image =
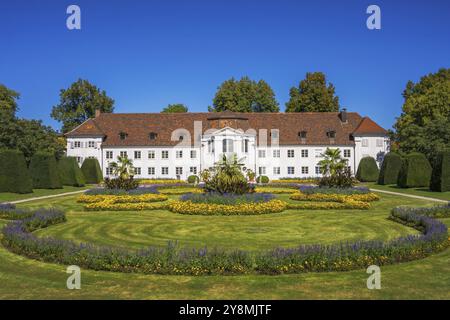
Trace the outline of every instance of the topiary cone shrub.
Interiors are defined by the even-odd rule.
[[[421,187],[428,187],[430,183],[431,173],[432,169],[430,164],[424,154],[418,153],[411,153],[404,158],[402,162],[402,166],[398,178],[397,185],[402,188]]]
[[[0,150],[0,192],[25,193],[32,193],[32,180],[29,172],[27,166],[25,158],[22,152],[15,150]]]
[[[72,157],[62,157],[58,162],[58,171],[60,179],[62,184],[66,186],[70,186],[81,187],[85,185],[85,179],[83,174],[76,160],[76,158]]]
[[[446,151],[439,152],[434,163],[432,171],[430,186],[430,190],[441,192],[450,191],[450,150],[444,150]]]
[[[55,189],[62,188],[62,184],[59,177],[58,166],[54,155],[49,153],[37,152],[31,159],[29,168],[33,183],[33,188],[50,189]]]
[[[98,161],[96,158],[88,158],[86,159],[85,159],[82,165],[81,169],[85,178],[85,182],[88,184],[96,184],[100,183],[103,179],[103,175]]]
[[[397,182],[399,173],[402,166],[402,159],[399,154],[392,152],[388,152],[385,156],[382,163],[377,183],[381,185],[396,184]]]
[[[363,157],[360,162],[357,170],[356,177],[359,181],[364,182],[372,182],[377,181],[379,174],[379,170],[376,162],[374,158],[370,157]]]

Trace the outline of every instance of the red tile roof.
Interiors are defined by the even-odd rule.
[[[353,133],[355,135],[387,135],[387,131],[380,126],[368,117],[364,117],[358,126]]]
[[[342,122],[338,112],[318,113],[245,113],[225,112],[221,113],[148,113],[140,114],[132,113],[122,114],[102,113],[97,117],[89,120],[65,135],[69,137],[95,136],[102,135],[104,139],[103,146],[167,146],[176,145],[180,141],[172,141],[171,136],[174,129],[185,128],[194,140],[194,121],[202,121],[202,133],[209,129],[228,127],[245,130],[254,129],[258,134],[260,129],[266,129],[269,141],[270,129],[279,129],[279,145],[353,145],[352,134],[358,127],[365,131],[368,126],[378,134],[387,132],[368,118],[363,118],[356,112],[347,112],[347,122]],[[297,134],[301,131],[307,131],[306,140],[302,141]],[[335,131],[335,139],[330,139],[327,135],[327,131]],[[151,132],[157,133],[156,139],[150,140],[149,136]],[[119,135],[122,131],[127,134],[126,139],[121,140]]]

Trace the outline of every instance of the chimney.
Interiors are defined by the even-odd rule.
[[[102,112],[98,109],[96,109],[95,112],[95,118],[99,117],[101,113]]]
[[[347,109],[345,108],[343,108],[340,113],[339,115],[341,122],[346,123],[347,121]]]

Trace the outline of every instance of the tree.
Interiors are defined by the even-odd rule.
[[[6,87],[5,85],[1,84],[0,85],[0,110],[2,113],[2,117],[6,114],[13,115],[15,115],[18,109],[17,101],[15,100],[19,99],[20,95],[19,93]],[[3,113],[4,110],[7,113]]]
[[[43,125],[41,121],[16,118],[15,112],[18,108],[16,100],[20,97],[19,93],[0,85],[0,148],[12,149],[16,149],[23,152],[28,163],[32,156],[38,151],[43,151],[52,153],[59,157],[64,153],[65,148],[65,144],[58,135],[51,127]]]
[[[162,110],[161,113],[184,113],[188,112],[188,107],[183,104],[170,104]]]
[[[321,173],[325,176],[329,175],[331,176],[336,174],[344,169],[347,165],[347,160],[342,158],[340,149],[336,148],[337,149],[327,148],[325,152],[320,156],[325,158],[318,163]]]
[[[416,152],[420,152],[426,155],[429,160],[433,161],[439,151],[444,150],[450,143],[450,69],[441,69],[436,73],[431,73],[421,78],[418,83],[408,82],[403,93],[404,101],[401,114],[393,127],[396,129],[395,140],[399,147],[400,151],[405,153]]]
[[[112,168],[113,174],[121,179],[126,180],[130,178],[132,176],[134,176],[134,169],[133,164],[131,159],[130,159],[126,156],[118,156],[117,158],[118,162],[111,162],[109,166]]]
[[[98,88],[86,80],[79,79],[79,80],[75,82],[67,89],[62,89],[60,92],[60,103],[52,108],[51,117],[61,122],[62,122],[62,132],[66,133],[95,115],[95,111],[99,110],[106,113],[113,112],[114,108],[114,100],[107,96],[105,91]]]
[[[326,76],[321,72],[316,72],[312,73],[307,73],[305,79],[300,82],[298,88],[293,86],[290,90],[290,99],[286,104],[286,112],[335,112],[339,111],[339,100],[337,96],[335,96],[335,86],[330,82],[327,86]]]
[[[222,112],[226,110],[236,112],[278,112],[279,108],[278,103],[275,98],[275,95],[271,87],[263,80],[256,82],[245,76],[238,81],[232,78],[222,83],[218,89],[213,100],[213,107],[208,108],[210,112]]]

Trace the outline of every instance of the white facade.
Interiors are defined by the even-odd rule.
[[[172,178],[187,179],[188,175],[199,174],[201,170],[211,167],[218,161],[223,153],[229,154],[236,153],[238,158],[242,160],[246,168],[254,170],[257,176],[265,175],[272,179],[278,179],[286,177],[315,177],[320,176],[317,167],[323,153],[327,147],[340,149],[342,156],[348,160],[348,164],[352,171],[355,172],[362,157],[367,156],[373,157],[380,163],[389,146],[388,138],[384,136],[354,136],[354,145],[305,145],[257,146],[255,134],[244,133],[240,131],[227,127],[203,135],[199,144],[191,146],[182,145],[162,147],[142,146],[130,147],[118,147],[102,146],[102,138],[85,136],[81,137],[69,137],[67,144],[67,155],[78,158],[80,165],[87,157],[94,157],[98,159],[105,177],[110,176],[109,163],[117,160],[117,156],[126,154],[128,158],[133,160],[133,166],[138,169],[135,178]]]

